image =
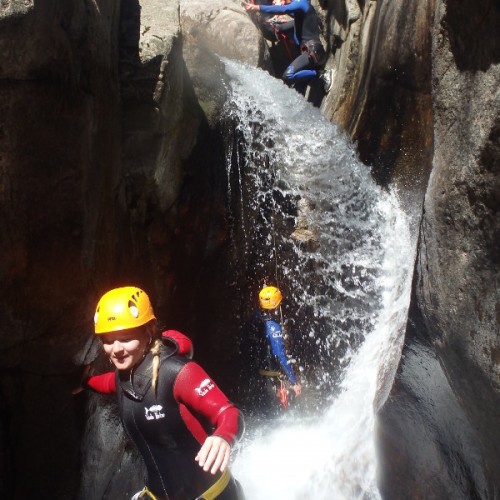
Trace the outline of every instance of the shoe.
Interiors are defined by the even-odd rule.
[[[321,75],[320,78],[323,84],[325,94],[326,93],[327,93],[331,90],[333,83],[333,69],[327,69],[329,70],[325,70]]]

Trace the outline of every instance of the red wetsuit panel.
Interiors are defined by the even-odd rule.
[[[86,380],[86,384],[88,387],[96,392],[103,394],[109,394],[116,393],[115,372],[110,372],[99,375],[93,376]]]
[[[178,353],[186,356],[191,359],[193,356],[193,345],[191,340],[187,336],[176,330],[167,330],[162,333],[162,337],[172,339],[176,342],[179,347]]]
[[[190,410],[207,418],[215,428],[214,435],[224,438],[228,443],[233,444],[238,434],[238,420],[239,412],[216,385],[206,372],[197,363],[191,362],[185,365],[178,374],[174,386],[174,396],[181,409],[181,414],[186,425],[198,441],[203,442],[206,437],[206,433]]]

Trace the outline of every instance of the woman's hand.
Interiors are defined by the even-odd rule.
[[[222,438],[217,436],[209,436],[205,441],[195,459],[205,472],[210,470],[211,474],[215,474],[219,471],[223,472],[229,463],[231,448],[228,442]]]
[[[294,392],[296,397],[300,397],[301,395],[301,384],[299,383],[296,384],[291,386]]]
[[[243,2],[243,5],[246,11],[255,12],[261,11],[260,10],[260,5],[246,2]]]

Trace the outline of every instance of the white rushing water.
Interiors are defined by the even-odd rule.
[[[295,366],[302,371],[305,399],[309,390],[321,402],[306,411],[294,411],[263,427],[250,429],[242,443],[232,466],[233,473],[243,485],[248,500],[284,499],[377,499],[374,400],[387,390],[399,358],[409,299],[414,250],[407,218],[400,208],[396,196],[375,185],[368,168],[357,159],[354,147],[335,125],[329,122],[301,96],[264,72],[224,60],[230,81],[227,115],[236,125],[239,140],[228,150],[228,159],[237,157],[237,167],[228,160],[228,180],[237,173],[239,193],[234,195],[241,204],[235,230],[244,235],[246,255],[255,252],[258,261],[275,261],[278,273],[290,291],[287,299],[294,307],[295,344],[304,353]],[[287,222],[298,214],[286,216],[286,206],[291,200],[297,205],[305,201],[306,210],[302,214],[315,239],[312,246],[290,237]],[[246,269],[259,274],[259,267]],[[279,247],[280,259],[275,258]]]

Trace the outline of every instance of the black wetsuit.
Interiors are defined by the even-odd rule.
[[[148,353],[144,360],[130,371],[116,371],[116,389],[122,423],[127,433],[137,446],[145,462],[148,474],[146,486],[159,499],[189,500],[196,498],[213,485],[221,474],[213,475],[203,470],[194,459],[206,435],[219,435],[231,443],[235,437],[234,415],[224,418],[224,412],[236,410],[201,368],[184,356],[174,355],[165,348],[161,354],[160,371],[155,395],[151,384],[152,354]],[[221,500],[234,500],[242,498],[237,482],[231,478],[229,484],[217,498]]]

